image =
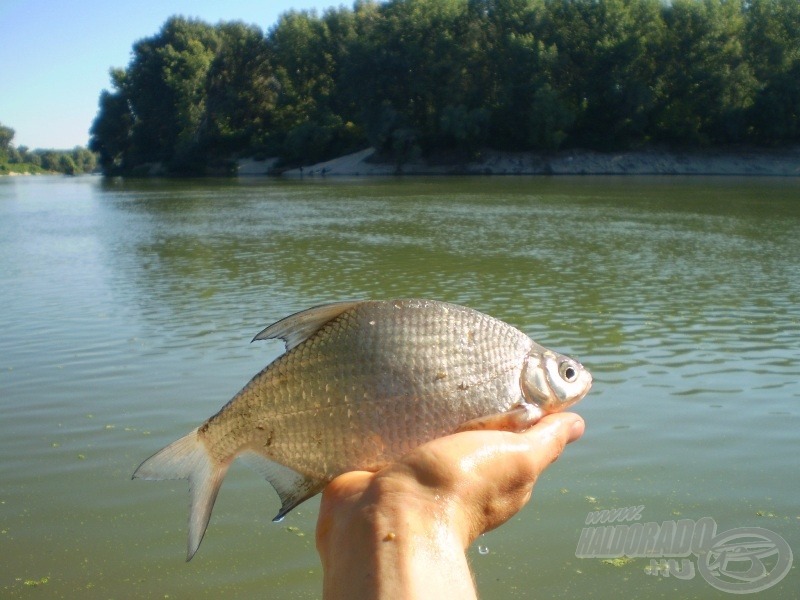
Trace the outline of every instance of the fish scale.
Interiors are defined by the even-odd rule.
[[[193,556],[203,536],[217,492],[231,462],[241,455],[274,486],[282,500],[280,519],[301,502],[319,492],[329,480],[349,470],[378,470],[425,442],[467,427],[509,427],[517,406],[523,410],[525,427],[544,413],[562,409],[584,396],[591,384],[591,376],[577,361],[546,349],[510,325],[469,308],[435,301],[411,300],[349,302],[321,306],[287,317],[264,330],[255,339],[282,338],[287,351],[257,374],[232,400],[197,429],[154,455],[139,467],[133,476],[148,479],[188,478],[192,497],[188,556]]]

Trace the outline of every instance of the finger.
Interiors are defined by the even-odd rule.
[[[577,440],[582,436],[585,428],[585,423],[581,417],[574,413],[557,413],[544,416],[535,426],[518,435],[526,438],[529,448],[528,457],[531,462],[531,467],[536,474],[540,473],[560,456],[567,444]]]

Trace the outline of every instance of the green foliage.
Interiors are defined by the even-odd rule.
[[[744,17],[742,0],[675,0],[665,15],[667,34],[664,46],[665,54],[671,60],[662,62],[661,83],[662,95],[660,105],[655,113],[657,135],[665,140],[691,144],[706,144],[742,141],[745,137],[744,118],[748,107],[752,105],[758,86],[744,49]]]
[[[47,150],[37,150],[32,152],[25,146],[13,147],[12,142],[16,131],[11,128],[0,124],[0,174],[35,174],[53,172],[74,175],[93,172],[97,165],[97,156],[89,150],[81,147],[76,147],[71,151]]]
[[[800,3],[795,0],[751,0],[748,5],[745,33],[747,58],[759,83],[759,88],[748,114],[752,136],[764,143],[775,143],[785,141],[797,141],[800,137]]]
[[[261,145],[271,132],[278,92],[278,83],[271,73],[268,45],[260,29],[239,23],[229,23],[219,25],[220,47],[210,66],[207,74],[205,115],[200,128],[200,139],[209,156],[224,158],[248,151]]]
[[[11,144],[15,135],[15,130],[0,123],[0,173],[4,174],[8,172],[7,164],[18,162],[18,158],[12,145]]]
[[[9,154],[12,150],[11,143],[15,135],[15,131],[11,128],[3,125],[0,122],[0,162],[7,162]]]
[[[101,93],[99,102],[100,110],[90,129],[91,137],[89,148],[98,154],[99,162],[104,172],[111,173],[124,170],[130,153],[133,118],[123,87],[122,79],[125,74],[118,74],[117,83],[117,91],[113,93],[105,90]]]
[[[663,5],[657,0],[606,0],[602,2],[575,2],[568,0],[548,0],[538,32],[547,45],[557,51],[557,59],[550,71],[549,83],[562,97],[573,120],[567,126],[573,142],[601,149],[626,146],[647,137],[648,119],[656,101],[658,53],[663,46],[665,31]]]
[[[178,172],[192,170],[196,162],[200,135],[200,126],[205,115],[206,81],[211,64],[218,50],[219,38],[216,28],[201,22],[174,17],[167,21],[158,35],[141,40],[134,45],[133,58],[126,72],[123,82],[124,95],[128,102],[131,120],[129,152],[136,163],[162,161]]]
[[[82,147],[75,147],[72,151],[70,155],[76,169],[76,173],[91,173],[98,167],[98,158],[96,154],[90,150]]]
[[[370,145],[401,162],[423,155],[464,155],[489,147],[504,150],[552,150],[576,146],[600,149],[628,148],[653,142],[690,146],[750,142],[769,144],[800,142],[800,2],[793,0],[414,0],[358,0],[351,9],[286,13],[268,33],[242,23],[207,24],[178,17],[170,18],[156,35],[136,42],[128,67],[111,71],[112,89],[101,94],[90,146],[105,172],[145,171],[155,162],[170,172],[202,172],[239,155],[281,156],[285,164],[307,164]]]

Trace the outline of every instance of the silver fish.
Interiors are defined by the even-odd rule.
[[[191,499],[187,561],[195,554],[207,527],[214,502],[230,463],[241,456],[273,485],[282,502],[276,521],[302,502],[320,492],[329,480],[350,470],[376,471],[423,443],[460,430],[482,428],[522,430],[545,414],[560,411],[582,399],[593,384],[591,374],[576,360],[547,349],[504,322],[468,308],[438,301],[406,299],[402,300],[345,302],[320,306],[290,316],[264,329],[253,340],[283,339],[287,351],[255,376],[231,401],[199,427],[143,462],[132,477],[146,479],[189,479]]]

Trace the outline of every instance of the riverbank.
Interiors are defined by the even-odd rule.
[[[10,177],[21,176],[28,176],[48,174],[54,174],[55,172],[51,171],[47,171],[38,166],[27,164],[2,164],[0,167],[0,176],[6,176]]]
[[[478,160],[464,163],[436,164],[420,161],[403,164],[376,161],[374,149],[370,148],[328,161],[280,172],[285,177],[326,176],[448,175],[716,175],[739,176],[800,176],[800,148],[774,150],[751,148],[745,149],[674,152],[652,149],[633,152],[604,153],[582,150],[574,150],[555,153],[520,153],[484,151]],[[255,161],[248,159],[239,163],[239,175],[264,175],[276,173],[274,161]]]

